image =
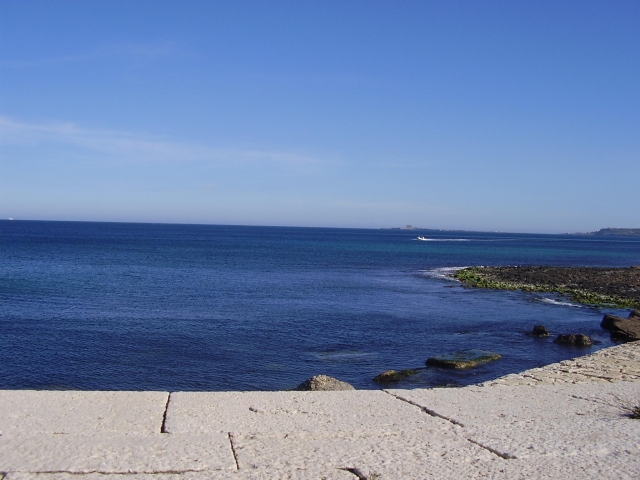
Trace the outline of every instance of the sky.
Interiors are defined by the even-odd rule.
[[[0,1],[0,218],[29,219],[379,228],[410,224],[424,228],[552,233],[593,231],[605,227],[640,228],[640,203],[637,191],[640,163],[640,2],[634,1],[270,1]]]

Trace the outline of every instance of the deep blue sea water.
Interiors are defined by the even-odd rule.
[[[611,345],[608,334],[598,327],[604,310],[576,306],[552,295],[470,289],[440,277],[443,268],[477,265],[541,264],[563,266],[627,266],[640,264],[640,239],[566,235],[543,235],[425,231],[61,222],[0,221],[0,389],[215,390],[276,390],[292,388],[313,374],[329,374],[361,388],[379,388],[371,379],[383,370],[422,367],[427,357],[475,347],[502,353],[503,359],[465,372],[428,368],[399,386],[405,388],[446,385],[464,385],[574,357]],[[582,350],[526,335],[535,324],[544,324],[554,333],[586,333],[601,343]],[[418,233],[434,241],[416,241]]]

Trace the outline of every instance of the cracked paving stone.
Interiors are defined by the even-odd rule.
[[[236,437],[238,457],[242,470],[267,470],[288,471],[310,465],[338,468],[348,466],[356,467],[364,473],[373,472],[387,479],[450,478],[472,478],[481,471],[483,464],[506,461],[470,442],[452,430],[446,431],[397,431],[392,433],[356,432],[328,432],[316,434],[310,432],[290,434],[260,434],[240,435]]]
[[[543,385],[510,387],[497,386],[487,387],[467,387],[453,390],[444,389],[403,391],[399,390],[388,390],[392,393],[464,424],[463,435],[488,447],[520,459],[543,456],[552,457],[579,455],[603,455],[628,450],[640,455],[640,422],[625,417],[622,410],[609,404],[620,400],[633,403],[640,397],[640,383],[622,382],[614,384]]]
[[[398,401],[382,391],[339,391],[335,392],[222,392],[174,393],[167,416],[166,426],[168,433],[206,433],[210,432],[255,433],[295,432],[310,431],[317,433],[327,431],[393,431],[425,428],[446,430],[451,428],[450,423],[422,415],[417,407]]]
[[[540,457],[514,460],[510,460],[501,464],[483,464],[482,477],[494,480],[528,480],[532,479],[541,480],[576,479],[584,480],[591,479],[598,480],[605,479],[628,480],[637,480],[640,469],[640,456],[631,454],[627,452],[614,452],[603,455],[575,455],[564,457]]]

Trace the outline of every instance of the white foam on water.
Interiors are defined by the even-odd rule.
[[[458,271],[469,267],[464,267],[443,267],[432,269],[419,271],[419,274],[427,278],[433,278],[449,280],[454,281],[459,281],[453,277],[453,274]]]
[[[570,302],[552,299],[552,298],[543,297],[538,299],[540,302],[555,305],[564,306],[568,306],[578,308],[583,308],[583,306],[578,304],[575,304]]]

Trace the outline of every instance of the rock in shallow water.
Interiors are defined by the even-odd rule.
[[[428,366],[436,366],[454,369],[463,369],[472,368],[483,363],[500,359],[501,355],[492,352],[474,349],[469,350],[459,351],[451,354],[438,356],[427,359],[426,364]]]
[[[588,336],[584,334],[560,334],[554,341],[554,343],[559,344],[573,345],[580,346],[589,346],[593,344],[592,339]]]
[[[389,370],[382,373],[376,376],[373,380],[374,382],[383,383],[393,383],[398,382],[407,377],[419,372],[416,370],[406,369],[399,371],[393,370]]]
[[[296,389],[300,391],[331,391],[356,390],[353,386],[347,383],[326,375],[316,375],[301,383]]]
[[[544,336],[549,336],[549,333],[546,327],[542,325],[535,325],[532,331],[532,335],[541,337]]]
[[[612,315],[605,315],[601,323],[601,327],[610,330],[612,339],[626,341],[636,341],[640,340],[640,310],[633,310],[626,319]]]

